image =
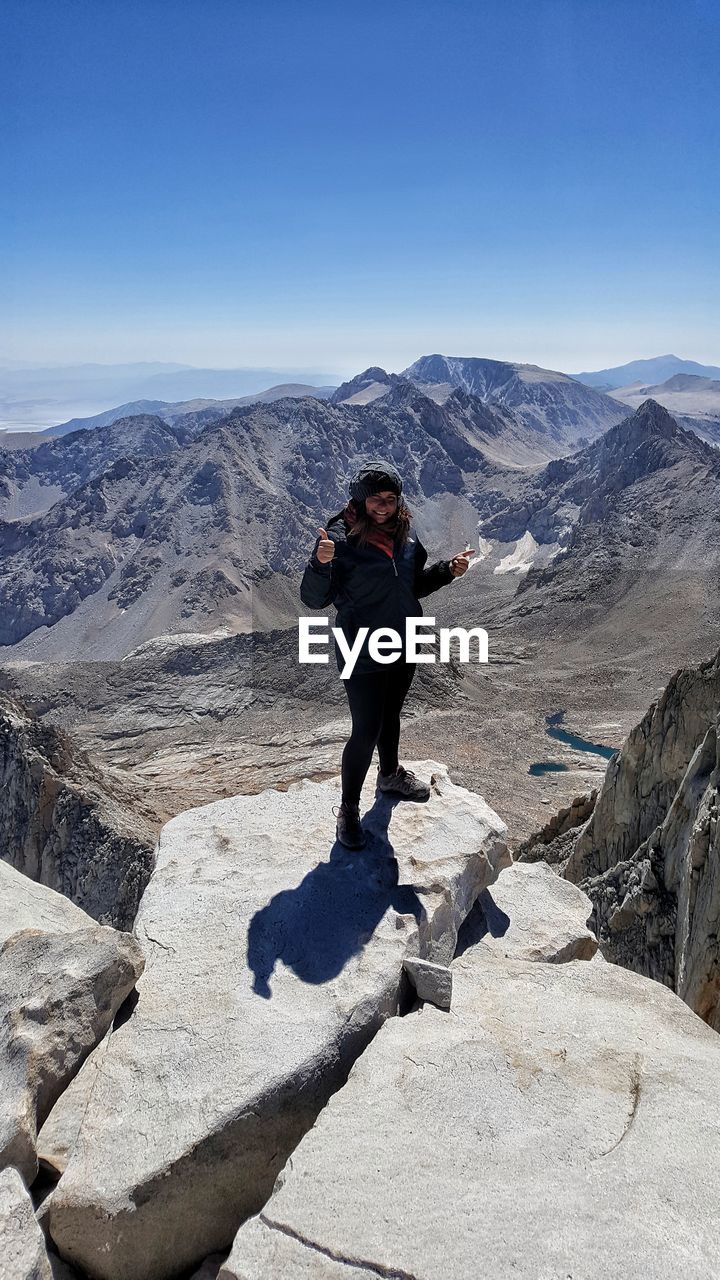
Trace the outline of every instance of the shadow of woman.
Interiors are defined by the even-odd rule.
[[[363,950],[389,907],[402,915],[412,915],[421,926],[425,920],[425,908],[412,885],[399,885],[399,867],[387,833],[395,799],[381,793],[362,819],[369,840],[364,850],[350,851],[336,841],[331,847],[328,860],[310,870],[297,887],[279,892],[253,916],[248,929],[247,963],[254,976],[253,991],[268,1000],[272,995],[270,980],[279,959],[305,983],[322,984],[337,976],[351,957]]]

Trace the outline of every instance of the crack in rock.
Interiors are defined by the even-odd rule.
[[[618,1138],[607,1151],[601,1152],[595,1159],[601,1158],[609,1154],[617,1148],[627,1135],[634,1121],[638,1108],[640,1098],[642,1070],[642,1058],[638,1055],[631,1069],[630,1075],[631,1109],[623,1131]]]
[[[175,954],[175,949],[170,945],[164,944],[158,939],[149,934],[147,928],[143,922],[142,927],[147,941],[159,947],[164,950]]]
[[[350,1257],[336,1252],[309,1239],[287,1225],[274,1221],[262,1212],[257,1217],[270,1229],[275,1230],[293,1239],[304,1246],[325,1256],[334,1261],[383,1278],[383,1280],[418,1280],[418,1278],[407,1271],[384,1267],[380,1264]]]

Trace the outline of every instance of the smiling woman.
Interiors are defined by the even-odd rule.
[[[301,599],[306,606],[317,609],[336,604],[335,650],[352,717],[352,731],[342,755],[342,800],[337,817],[337,839],[349,848],[360,848],[366,843],[359,816],[360,793],[376,746],[379,755],[378,790],[420,801],[429,799],[429,786],[399,764],[400,714],[420,657],[386,653],[378,647],[378,633],[383,632],[386,640],[405,633],[408,622],[422,619],[420,599],[465,573],[471,548],[425,568],[428,554],[414,531],[411,513],[402,495],[402,480],[392,463],[371,459],[356,471],[350,483],[350,499],[344,509],[322,526],[301,584]],[[353,661],[347,672],[349,653]]]

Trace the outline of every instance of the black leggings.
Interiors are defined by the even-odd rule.
[[[342,758],[342,800],[348,803],[359,804],[361,790],[369,768],[375,746],[377,746],[381,772],[386,775],[394,773],[398,767],[398,750],[400,731],[400,712],[414,675],[417,664],[399,660],[377,671],[367,674],[354,674],[344,681],[352,718],[352,733],[344,748]]]

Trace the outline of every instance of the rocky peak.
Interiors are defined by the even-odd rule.
[[[472,395],[464,386],[460,386],[454,388],[446,402],[446,407],[458,406],[462,409],[473,408],[484,403],[479,397]]]
[[[402,377],[396,377],[387,393],[382,399],[382,410],[401,409],[427,415],[438,421],[443,418],[443,407],[424,394],[423,390],[413,383]]]
[[[403,371],[401,375],[415,382],[440,383],[453,381],[450,365],[448,358],[437,353],[427,356],[421,357]]]
[[[390,387],[395,379],[395,375],[389,375],[382,367],[372,366],[365,370],[339,386],[330,397],[330,402],[337,404],[346,401],[356,395],[374,387],[382,388],[382,386]]]
[[[575,460],[583,470],[593,470],[601,477],[623,465],[627,477],[638,479],[641,475],[669,467],[685,459],[708,463],[715,469],[720,469],[720,458],[717,451],[700,439],[694,432],[685,430],[667,410],[655,400],[647,398],[635,412],[610,429],[597,441],[587,447]]]
[[[626,445],[635,446],[648,438],[675,439],[682,435],[690,435],[681,429],[666,408],[652,398],[648,398],[638,408],[633,415],[614,427],[607,433],[611,440],[618,439]]]
[[[463,387],[455,387],[442,406],[448,416],[454,419],[458,413],[465,423],[489,436],[497,437],[502,436],[508,437],[514,431],[518,431],[518,422],[510,412],[499,402],[488,403],[479,396],[468,391]]]
[[[401,374],[419,384],[446,383],[471,394],[485,398],[501,394],[515,377],[518,367],[515,363],[477,357],[451,357],[434,355],[420,358]]]
[[[445,383],[485,399],[502,398],[513,390],[517,391],[517,384],[548,381],[570,383],[568,376],[531,365],[524,365],[516,362],[480,357],[434,356],[422,357],[401,374],[420,384]]]
[[[601,437],[570,457],[553,460],[538,475],[537,482],[541,487],[569,485],[576,496],[595,497],[597,506],[598,485],[610,484],[614,492],[653,472],[673,466],[684,461],[700,462],[720,471],[720,455],[693,432],[683,429],[663,406],[649,398],[633,413],[611,428]]]
[[[720,945],[717,932],[720,901],[720,651],[696,667],[679,669],[610,762],[591,817],[572,835],[523,852],[524,860],[539,855],[587,893],[594,904],[591,926],[597,934],[605,958],[672,988],[707,1024],[720,1032]]]

